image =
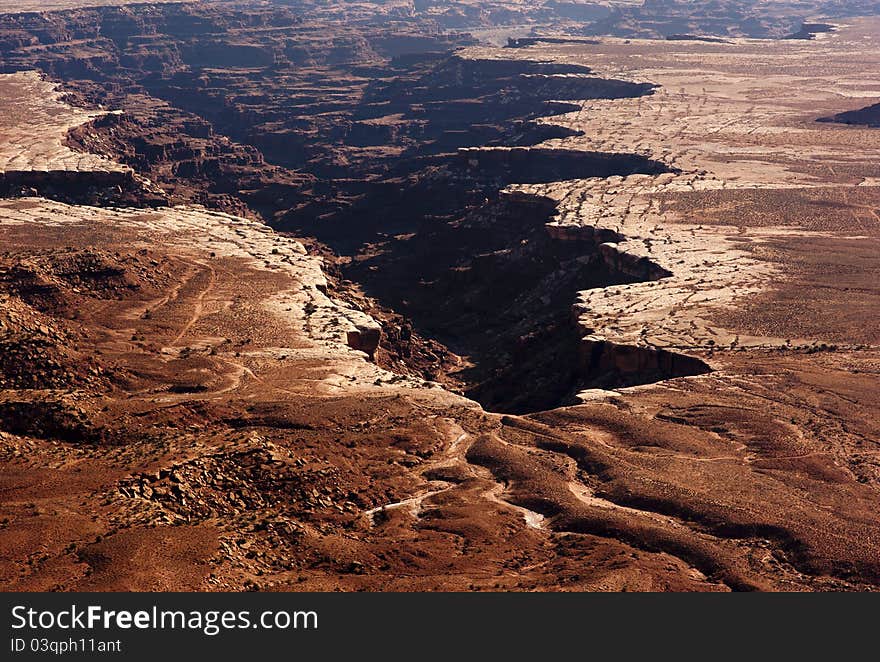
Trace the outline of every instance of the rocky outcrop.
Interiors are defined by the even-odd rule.
[[[381,327],[379,323],[370,319],[365,319],[355,323],[355,329],[346,332],[346,343],[353,349],[361,351],[365,353],[371,358],[373,358],[380,344],[381,336]]]

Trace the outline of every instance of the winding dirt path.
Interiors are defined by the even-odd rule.
[[[171,341],[171,346],[177,345],[180,341],[200,319],[204,311],[204,302],[207,295],[213,290],[217,280],[216,270],[211,266],[200,261],[199,266],[207,269],[209,273],[209,281],[207,285],[195,298],[194,308],[192,314],[176,337]]]

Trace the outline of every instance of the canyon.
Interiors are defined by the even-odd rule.
[[[879,95],[876,3],[698,3],[500,4],[492,16],[470,3],[98,3],[58,11],[0,12],[0,453],[2,472],[0,579],[7,590],[873,590],[880,584],[877,422],[880,142],[870,115]]]

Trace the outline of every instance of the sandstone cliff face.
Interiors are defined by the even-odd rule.
[[[658,348],[619,344],[596,335],[586,335],[581,340],[581,352],[579,369],[583,382],[591,389],[611,389],[681,377],[705,374],[711,371],[709,365],[697,358],[669,350]]]

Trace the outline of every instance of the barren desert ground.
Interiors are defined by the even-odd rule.
[[[407,14],[406,3],[60,3],[0,11],[0,431],[0,586],[7,590],[766,591],[874,590],[880,586],[880,77],[880,19],[866,1],[863,16],[831,14],[833,29],[782,40],[798,7],[832,3],[786,3],[786,10],[726,1],[722,36],[695,2],[685,17],[659,21],[642,3],[596,3],[595,16],[553,18],[514,1],[480,15],[471,3],[440,3]],[[473,35],[529,25],[531,38],[499,47]]]

